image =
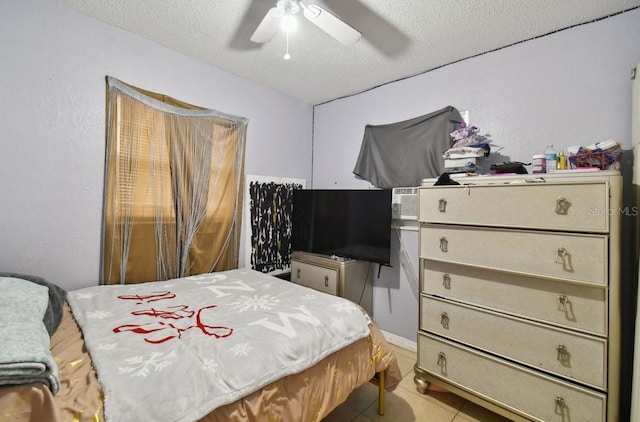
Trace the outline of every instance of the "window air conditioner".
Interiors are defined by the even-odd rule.
[[[396,220],[412,220],[417,221],[418,199],[418,187],[399,187],[397,188],[393,188],[392,193],[392,217]]]

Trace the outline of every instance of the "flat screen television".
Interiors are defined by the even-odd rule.
[[[291,250],[355,259],[386,265],[390,265],[390,245],[392,214],[391,202],[392,190],[342,190],[304,189],[293,191],[293,197]]]

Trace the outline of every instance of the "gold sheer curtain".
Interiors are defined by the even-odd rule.
[[[103,253],[102,270],[103,284],[124,284],[167,279],[208,272],[237,268],[238,260],[247,119],[193,106],[165,96],[136,88],[107,76],[107,128],[103,225]]]

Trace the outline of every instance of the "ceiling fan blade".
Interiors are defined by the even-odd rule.
[[[317,5],[307,5],[301,2],[300,2],[304,10],[304,16],[310,21],[344,45],[349,45],[353,44],[360,39],[361,33],[331,13]]]
[[[279,20],[283,15],[282,11],[275,7],[274,7],[269,10],[260,23],[254,32],[250,39],[256,43],[265,43],[271,41],[271,40],[279,28]]]

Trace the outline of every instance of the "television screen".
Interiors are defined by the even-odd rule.
[[[292,250],[354,259],[390,265],[390,244],[392,213],[391,204],[392,190],[333,190],[305,189],[293,191],[292,236]]]

